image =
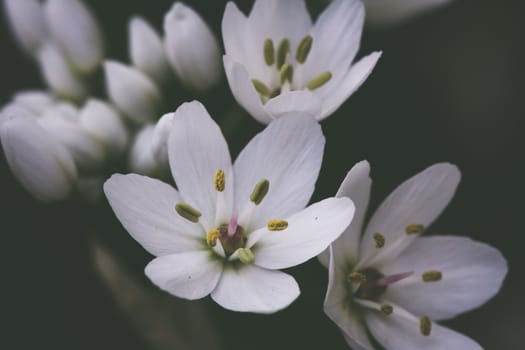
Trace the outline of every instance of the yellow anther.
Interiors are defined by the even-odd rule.
[[[220,170],[217,170],[214,176],[214,184],[215,190],[219,192],[223,192],[225,188],[225,174],[223,170],[219,169]]]
[[[221,234],[219,230],[217,229],[212,229],[207,233],[207,237],[206,239],[207,243],[210,247],[214,247],[216,245],[217,241]]]
[[[287,81],[291,83],[293,79],[293,66],[289,64],[284,64],[281,68],[279,73],[280,75],[280,82],[282,86],[286,81]]]
[[[355,272],[351,272],[348,276],[348,279],[350,282],[359,284],[367,282],[366,281],[366,277],[363,273],[354,271]]]
[[[325,84],[330,80],[332,76],[331,72],[327,71],[326,71],[309,81],[307,85],[306,84],[307,89],[312,90],[319,88]]]
[[[432,325],[431,321],[428,316],[424,316],[420,318],[420,330],[421,334],[425,336],[429,336],[431,332]]]
[[[374,238],[376,244],[376,248],[382,248],[385,244],[385,238],[381,233],[377,232],[373,234],[373,238]]]
[[[289,39],[284,38],[286,39],[282,39],[278,46],[277,51],[276,64],[277,62],[277,69],[280,70],[283,65],[284,65],[286,61],[286,57],[288,54],[290,50],[290,43]]]
[[[288,226],[288,222],[284,220],[276,219],[272,220],[269,220],[267,224],[267,227],[269,231],[280,231],[285,230]]]
[[[268,38],[264,41],[263,52],[265,63],[269,66],[273,65],[275,61],[275,54],[273,42],[270,38]]]
[[[393,309],[392,305],[388,304],[384,304],[382,305],[381,306],[381,310],[384,314],[389,315],[393,313]]]
[[[252,264],[255,260],[255,256],[251,250],[252,249],[246,248],[240,248],[238,252],[238,256],[241,262],[245,264]]]
[[[303,38],[299,44],[297,48],[296,55],[296,61],[301,64],[303,64],[306,60],[310,51],[312,44],[313,39],[312,36],[308,35]]]
[[[425,282],[436,282],[441,280],[442,278],[442,274],[440,271],[436,270],[429,270],[431,271],[427,271],[422,274],[422,280]]]
[[[424,226],[420,224],[410,224],[406,226],[405,231],[408,234],[419,234],[423,232],[424,228]]]
[[[198,222],[201,215],[202,215],[201,212],[192,207],[189,204],[181,202],[176,204],[175,209],[178,214],[182,217],[194,223]]]
[[[259,205],[268,193],[270,184],[268,180],[267,179],[263,179],[256,184],[250,196],[250,200],[256,205]]]
[[[252,83],[257,92],[261,95],[265,96],[269,96],[271,93],[270,89],[262,82],[256,79],[252,79]]]

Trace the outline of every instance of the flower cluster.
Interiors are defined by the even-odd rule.
[[[334,113],[369,77],[382,54],[378,51],[357,59],[367,8],[371,23],[398,20],[445,1],[422,1],[412,6],[410,1],[333,0],[313,22],[304,0],[256,0],[247,16],[233,2],[227,3],[222,20],[223,54],[213,31],[193,9],[177,1],[165,15],[162,36],[143,17],[133,17],[129,23],[129,64],[104,58],[101,31],[90,11],[78,0],[4,0],[12,31],[23,49],[36,60],[51,91],[18,92],[0,112],[0,139],[8,164],[22,186],[40,201],[63,201],[76,191],[82,193],[87,183],[103,188],[107,201],[126,231],[155,258],[145,268],[146,276],[161,289],[177,297],[193,300],[210,296],[219,305],[234,312],[273,313],[289,306],[301,293],[295,278],[281,271],[317,257],[328,270],[329,281],[324,306],[325,313],[338,326],[352,349],[374,349],[376,343],[387,349],[482,349],[475,341],[436,323],[482,305],[499,291],[507,272],[506,261],[497,249],[461,236],[421,236],[451,201],[461,178],[456,166],[446,163],[434,164],[395,189],[364,225],[371,190],[370,165],[365,160],[352,167],[336,195],[309,205],[322,166],[325,138],[319,122]],[[201,102],[184,102],[174,112],[163,109],[175,78],[191,93],[203,95],[219,84],[224,71],[232,96],[246,112],[265,126],[232,161],[226,138]],[[93,97],[89,77],[103,67],[108,100]]]

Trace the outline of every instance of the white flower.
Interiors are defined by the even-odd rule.
[[[233,94],[239,104],[260,122],[267,123],[284,112],[292,110],[299,110],[314,113],[318,120],[324,119],[335,111],[366,79],[371,72],[380,56],[379,52],[372,53],[354,64],[352,63],[358,51],[359,47],[364,17],[363,6],[361,0],[336,0],[332,2],[313,25],[303,0],[256,0],[248,18],[231,2],[227,4],[222,23],[222,31],[225,48],[224,65],[228,81]]]
[[[4,7],[9,24],[13,33],[21,47],[28,53],[34,56],[43,43],[47,40],[48,33],[41,2],[38,0],[4,0]]]
[[[154,151],[153,142],[153,138],[155,130],[155,124],[145,124],[136,134],[130,149],[128,165],[131,172],[154,177],[164,177],[165,170],[169,167],[168,164],[167,159],[163,162],[158,160]]]
[[[120,221],[128,231],[142,246],[156,257],[146,268],[146,274],[156,285],[174,295],[188,299],[203,298],[209,294],[220,305],[230,310],[266,313],[274,312],[287,306],[299,295],[298,285],[290,275],[276,270],[299,265],[324,250],[350,223],[354,209],[352,202],[346,198],[330,198],[312,205],[304,209],[313,191],[320,168],[325,140],[319,125],[311,118],[296,114],[286,116],[272,123],[246,146],[232,166],[226,141],[217,126],[199,102],[185,103],[175,112],[168,150],[171,170],[179,191],[158,180],[136,175],[113,175],[105,184],[104,189],[108,200]]]
[[[65,147],[41,127],[37,122],[35,117],[21,116],[16,113],[16,107],[1,111],[3,115],[0,124],[0,139],[9,167],[23,187],[36,198],[41,201],[50,202],[63,200],[73,191],[77,177],[77,170],[70,153]]]
[[[367,24],[378,26],[390,25],[401,21],[409,19],[417,15],[425,13],[433,9],[444,5],[450,2],[451,0],[380,0],[365,0],[364,2],[367,16],[366,17]]]
[[[169,164],[168,145],[168,141],[171,134],[172,127],[174,115],[174,113],[167,113],[162,116],[158,121],[155,126],[152,136],[151,145],[153,153],[157,161],[161,164]]]
[[[152,26],[141,17],[133,17],[129,23],[129,46],[131,62],[133,65],[148,75],[159,84],[165,84],[169,79],[171,70],[164,49],[164,45],[162,39]]]
[[[53,95],[46,91],[34,90],[27,90],[25,91],[17,92],[13,98],[13,102],[18,105],[22,106],[27,109],[33,113],[37,114],[41,114],[44,110],[50,107],[56,103],[56,99]]]
[[[222,76],[222,72],[219,45],[216,38],[204,20],[191,8],[177,1],[164,18],[165,44],[165,48],[169,61],[182,83],[189,87],[198,91],[204,91],[212,87],[219,81]]]
[[[104,65],[107,92],[114,105],[118,107],[123,113],[133,121],[137,123],[143,123],[157,117],[159,113],[159,109],[162,103],[162,98],[161,93],[153,81],[145,74],[136,68],[115,61],[107,60]]]
[[[103,42],[99,27],[94,17],[87,7],[79,0],[47,0],[45,7],[45,12],[47,23],[53,38],[64,53],[68,60],[75,69],[83,73],[88,73],[92,71],[102,63],[103,55]]]
[[[369,338],[369,333],[387,350],[443,349],[458,350],[478,350],[482,348],[472,339],[439,325],[435,321],[449,319],[481,305],[497,293],[507,272],[506,261],[497,249],[464,237],[444,236],[419,237],[421,233],[437,218],[452,198],[460,179],[460,173],[456,167],[446,163],[436,164],[406,181],[390,194],[370,219],[365,229],[362,229],[370,192],[369,163],[361,162],[354,166],[345,179],[337,195],[352,198],[357,206],[355,218],[340,238],[331,245],[330,254],[323,254],[320,258],[325,265],[329,265],[329,284],[324,306],[325,312],[341,329],[345,338],[353,349],[374,349]]]

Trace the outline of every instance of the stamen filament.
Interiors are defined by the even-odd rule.
[[[264,41],[263,51],[264,59],[266,64],[269,66],[273,65],[275,62],[275,52],[273,43],[272,39],[268,38]]]
[[[282,39],[278,46],[277,51],[277,56],[276,61],[277,65],[277,69],[280,70],[282,66],[286,63],[286,57],[290,50],[290,43],[289,39],[285,38],[286,39]]]
[[[306,85],[307,89],[312,90],[319,88],[325,84],[330,80],[332,76],[331,72],[327,71],[326,71],[314,78]]]
[[[202,213],[189,205],[189,204],[181,202],[176,204],[175,209],[178,214],[182,217],[191,222],[196,223],[198,222],[200,217],[201,217]]]
[[[297,48],[296,55],[296,61],[301,64],[303,64],[306,60],[310,51],[312,44],[313,39],[312,36],[308,35],[303,38],[299,44]]]

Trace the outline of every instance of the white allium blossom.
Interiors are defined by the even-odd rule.
[[[303,0],[256,0],[248,18],[239,10],[233,2],[227,4],[222,23],[222,33],[226,53],[223,59],[227,78],[232,92],[238,103],[260,122],[267,123],[284,112],[294,110],[310,111],[319,121],[329,116],[352,94],[357,90],[370,74],[380,56],[380,52],[375,52],[354,63],[354,59],[359,48],[364,18],[364,9],[361,0],[333,0],[313,25]]]
[[[222,71],[219,45],[214,34],[204,20],[191,8],[177,1],[165,16],[164,20],[165,42],[165,48],[169,61],[182,83],[190,88],[199,91],[205,91],[218,83],[222,76]]]
[[[411,18],[417,15],[422,14],[451,2],[451,0],[364,0],[366,11],[366,20],[368,24],[376,26],[382,26],[394,24]]]
[[[265,313],[275,312],[287,306],[301,293],[293,277],[277,270],[300,264],[323,251],[350,223],[354,210],[353,203],[348,198],[330,198],[306,207],[311,195],[320,169],[325,141],[320,127],[314,119],[297,113],[292,113],[273,122],[247,145],[232,166],[228,147],[220,130],[200,103],[192,102],[181,105],[174,114],[168,148],[169,162],[178,190],[158,180],[133,174],[125,175],[115,174],[105,183],[104,190],[115,213],[128,232],[148,251],[157,257],[145,268],[146,275],[160,288],[178,297],[189,299],[199,299],[211,294],[212,299],[229,310]]]
[[[47,40],[48,34],[47,25],[44,17],[43,4],[38,0],[4,0],[4,8],[11,30],[20,46],[30,55],[35,56],[42,44]]]
[[[354,220],[338,240],[333,243],[329,251],[320,256],[321,262],[329,268],[329,283],[324,305],[325,312],[341,329],[346,340],[353,349],[374,349],[369,338],[370,333],[386,350],[417,350],[421,349],[480,350],[481,346],[471,339],[452,330],[439,325],[436,321],[449,319],[483,304],[498,292],[507,272],[507,263],[498,250],[486,244],[473,241],[465,237],[445,236],[420,237],[421,233],[438,217],[452,198],[460,180],[460,172],[455,166],[445,163],[433,165],[405,182],[391,193],[371,217],[367,225],[363,225],[370,194],[371,184],[369,164],[363,161],[353,167],[340,187],[337,197],[351,197],[357,207]]]

